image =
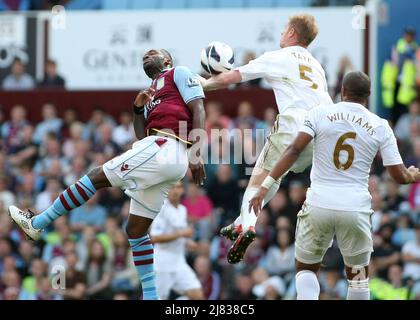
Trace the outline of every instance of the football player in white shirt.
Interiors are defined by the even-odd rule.
[[[310,53],[307,48],[317,35],[318,28],[313,16],[303,14],[290,17],[288,23],[281,35],[279,50],[264,53],[263,55],[245,65],[228,72],[220,74],[207,80],[201,79],[203,90],[213,90],[226,87],[232,84],[247,81],[258,78],[264,78],[273,89],[278,107],[279,114],[263,149],[258,159],[243,198],[240,215],[233,224],[222,229],[220,234],[236,242],[234,242],[228,254],[228,261],[233,264],[241,261],[248,246],[256,238],[255,229],[257,218],[255,212],[248,212],[248,202],[256,193],[260,185],[288,145],[292,142],[304,120],[306,113],[318,105],[332,103],[328,91],[325,73],[321,65]],[[294,172],[303,172],[312,162],[312,148],[310,144],[290,170]],[[268,203],[278,190],[282,177],[279,178],[264,198],[264,204]]]
[[[171,290],[175,291],[191,300],[201,300],[205,298],[202,289],[201,284],[193,270],[188,264],[185,257],[185,249],[188,244],[195,244],[190,238],[193,234],[193,229],[188,226],[187,217],[187,209],[180,202],[183,192],[183,185],[179,181],[175,186],[170,189],[167,199],[160,212],[153,222],[151,228],[152,241],[155,245],[155,257],[156,285],[159,298],[166,301],[169,297]]]
[[[255,197],[251,200],[249,206],[258,213],[261,209],[263,199],[274,182],[290,168],[308,144],[314,139],[314,156],[311,174],[311,185],[307,192],[307,199],[298,215],[295,246],[297,299],[308,299],[315,300],[319,298],[320,289],[316,274],[320,267],[321,262],[335,235],[345,263],[348,282],[348,300],[368,300],[370,296],[368,281],[368,267],[373,246],[370,217],[372,213],[371,198],[368,188],[368,182],[371,165],[377,153],[380,152],[383,163],[391,177],[400,184],[414,183],[420,180],[420,170],[412,166],[407,169],[404,165],[398,150],[396,139],[387,121],[370,112],[366,107],[370,93],[370,78],[362,72],[351,72],[344,77],[342,89],[342,102],[332,105],[324,105],[311,110],[297,137],[287,149],[263,183]]]

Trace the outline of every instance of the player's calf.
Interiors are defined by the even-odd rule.
[[[143,294],[143,300],[158,300],[155,277],[154,264],[154,249],[150,238],[147,232],[153,220],[145,217],[137,216],[130,214],[126,230],[128,237],[128,239],[132,252],[134,264],[138,274],[141,283]]]
[[[91,198],[92,198],[98,189],[103,187],[110,186],[110,184],[100,167],[95,169],[70,186],[57,197],[51,206],[41,213],[42,214],[36,215],[30,211],[24,211],[14,206],[10,206],[8,211],[11,218],[24,232],[28,238],[35,241],[39,239],[43,229],[55,220],[87,202]]]

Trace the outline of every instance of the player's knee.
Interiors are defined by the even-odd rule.
[[[134,239],[142,237],[146,235],[147,233],[147,229],[145,229],[142,225],[138,225],[133,223],[128,222],[125,229],[128,237]]]
[[[107,187],[111,187],[111,185],[103,170],[102,166],[99,166],[95,168],[91,169],[87,175],[92,182],[92,183],[97,190],[101,188]]]

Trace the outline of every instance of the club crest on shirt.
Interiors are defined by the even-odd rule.
[[[164,87],[165,83],[165,78],[163,78],[165,77],[161,78],[157,81],[156,88],[158,90],[162,89]]]

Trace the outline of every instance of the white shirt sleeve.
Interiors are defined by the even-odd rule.
[[[241,75],[243,82],[259,78],[263,78],[267,77],[270,72],[273,68],[274,61],[269,53],[265,53],[257,58],[251,61],[247,64],[236,68],[235,70],[239,71]],[[276,64],[276,72],[278,72],[279,63],[277,59]]]
[[[317,109],[319,108],[312,108],[308,113],[308,114],[305,119],[304,123],[300,129],[299,131],[302,132],[304,132],[312,136],[314,138],[317,133],[317,120],[318,116]]]
[[[386,166],[398,165],[403,163],[401,156],[399,152],[396,139],[394,134],[391,128],[387,122],[385,128],[384,136],[380,148],[380,153],[383,160],[383,165]]]

